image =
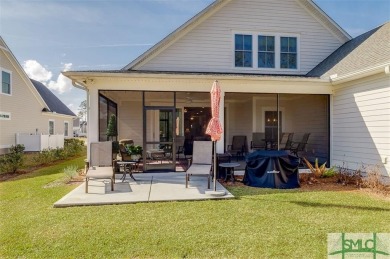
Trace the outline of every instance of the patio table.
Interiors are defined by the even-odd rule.
[[[239,167],[241,165],[238,163],[220,163],[219,166],[225,168],[225,177],[224,181],[226,182],[229,176],[230,176],[232,182],[234,182],[235,181],[234,170],[235,167]]]
[[[123,183],[126,177],[127,172],[131,178],[135,181],[137,181],[136,180],[133,175],[133,170],[134,166],[138,163],[135,161],[117,161],[117,164],[121,167],[122,165],[123,170],[123,174],[121,178],[121,179]]]

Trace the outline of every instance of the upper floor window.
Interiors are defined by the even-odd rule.
[[[8,72],[4,71],[3,70],[1,74],[2,88],[1,93],[10,95],[11,93],[11,74]]]
[[[64,136],[67,136],[65,137],[69,136],[69,123],[68,122],[64,122]]]
[[[54,121],[53,120],[49,120],[49,135],[54,135]]]
[[[251,71],[258,70],[263,70],[267,73],[278,72],[283,73],[287,72],[294,73],[300,70],[300,46],[299,48],[300,38],[299,34],[272,33],[273,32],[257,33],[242,33],[238,32],[233,34],[234,47],[234,68],[244,68]]]
[[[280,45],[281,49],[280,64],[280,68],[287,69],[297,69],[297,38],[295,37],[281,37],[281,41]]]
[[[252,62],[253,56],[252,58],[253,53],[252,40],[252,35],[235,34],[235,67],[252,67]]]
[[[258,36],[258,67],[261,68],[275,68],[275,37],[273,36]]]

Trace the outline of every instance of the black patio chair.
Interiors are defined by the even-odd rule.
[[[246,136],[242,135],[244,136],[233,136],[232,143],[231,145],[228,145],[228,151],[231,155],[235,155],[238,162],[239,157],[243,157],[246,153],[248,150],[247,144],[247,140]]]
[[[251,149],[256,150],[261,149],[265,149],[266,147],[265,137],[265,133],[263,132],[253,132],[252,134]]]
[[[301,141],[297,143],[293,142],[290,149],[290,152],[296,156],[299,157],[299,152],[304,151],[308,142],[309,137],[311,133],[305,133],[303,136]]]

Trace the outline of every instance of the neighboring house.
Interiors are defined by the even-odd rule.
[[[43,135],[52,135],[59,134],[65,137],[71,137],[72,133],[74,113],[68,108],[45,86],[39,82],[28,78],[28,77],[2,38],[0,36],[0,66],[2,86],[0,97],[0,154],[7,152],[9,147],[16,144],[16,134]]]
[[[80,121],[82,120],[78,117],[73,120],[73,136],[78,137],[86,137],[87,129],[87,122],[85,121]]]
[[[300,154],[312,160],[316,158],[331,165],[343,165],[355,170],[364,165],[378,165],[385,176],[390,174],[390,84],[389,80],[390,50],[389,23],[353,39],[311,0],[218,0],[209,6],[121,70],[113,71],[68,71],[62,73],[73,81],[75,87],[87,90],[89,106],[88,113],[88,142],[108,139],[105,134],[109,116],[114,113],[118,118],[119,139],[133,139],[136,144],[144,145],[144,158],[151,154],[149,150],[169,144],[174,144],[177,135],[185,136],[187,144],[196,139],[207,139],[205,129],[210,118],[210,101],[209,92],[214,80],[218,80],[222,88],[220,115],[224,128],[223,138],[217,142],[217,152],[225,152],[234,135],[246,135],[249,145],[253,132],[263,132],[280,147],[280,132],[294,133],[294,141],[299,141],[305,133],[310,133],[308,144]],[[166,168],[174,170],[174,162]],[[145,170],[154,169],[152,165],[147,165]]]

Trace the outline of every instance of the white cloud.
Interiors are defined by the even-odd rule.
[[[68,92],[72,89],[72,85],[71,80],[60,74],[59,75],[56,80],[51,80],[53,76],[52,72],[48,70],[38,62],[35,60],[28,60],[23,63],[23,68],[29,77],[42,83],[50,89],[60,94]],[[64,63],[62,69],[63,71],[67,71],[71,69],[73,63]]]
[[[57,78],[57,80],[55,81],[51,80],[48,84],[48,88],[57,92],[60,94],[62,94],[66,92],[69,92],[72,88],[72,83],[70,79],[60,74]]]
[[[28,60],[23,62],[23,68],[27,74],[30,78],[38,81],[44,83],[52,78],[52,72],[49,71],[39,63],[35,60]]]

